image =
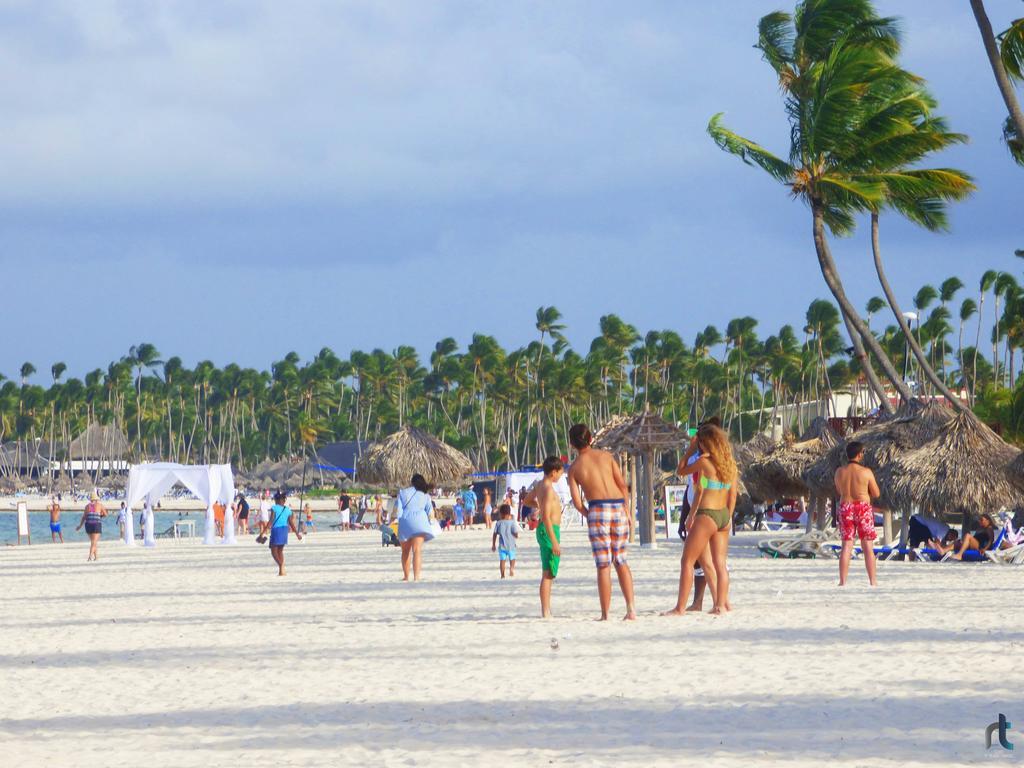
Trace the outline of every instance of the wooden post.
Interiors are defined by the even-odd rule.
[[[891,508],[887,507],[883,511],[883,533],[882,542],[883,546],[889,546],[891,543],[893,538],[892,534],[893,530],[893,513]]]
[[[907,548],[909,544],[909,521],[911,515],[909,511],[904,509],[905,510],[901,510],[901,520],[900,543],[900,548]]]
[[[640,476],[636,454],[628,454],[630,466],[630,508],[633,512],[638,509],[638,505],[640,498]],[[635,529],[630,543],[635,543],[637,537]]]
[[[641,546],[645,548],[656,548],[654,532],[654,449],[648,449],[643,456],[645,471],[644,475],[645,485],[645,502],[641,512]]]
[[[805,529],[805,533],[810,533],[813,529],[813,523],[817,507],[817,497],[813,495],[810,498],[810,504],[808,507],[805,503],[804,509],[806,518]]]

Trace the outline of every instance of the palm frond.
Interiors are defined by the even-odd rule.
[[[1014,160],[1020,165],[1024,166],[1024,137],[1020,136],[1012,119],[1008,116],[1004,124],[1003,131],[1004,140]]]
[[[1013,21],[1010,27],[999,36],[1000,54],[1004,67],[1011,78],[1018,80],[1024,80],[1024,17]]]
[[[900,32],[898,22],[893,18],[878,18],[871,0],[804,0],[798,4],[794,17],[797,42],[796,59],[823,60],[840,38],[852,34],[851,42],[873,42],[879,49],[894,55],[899,46]]]
[[[794,33],[792,26],[792,17],[786,13],[778,11],[761,18],[758,25],[758,42],[754,47],[762,52],[764,60],[769,63],[779,76],[781,85],[785,83],[792,75]]]
[[[708,133],[719,148],[737,156],[746,164],[759,166],[777,180],[784,183],[790,183],[794,175],[794,170],[791,165],[759,145],[733,132],[722,125],[722,119],[723,113],[718,113],[710,119],[707,129]]]

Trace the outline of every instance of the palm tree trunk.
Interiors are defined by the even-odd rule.
[[[974,400],[973,395],[970,388],[966,386],[965,378],[963,354],[963,345],[964,321],[961,316],[959,329],[958,342],[958,357],[961,383],[961,387],[967,390],[968,394],[969,403],[973,408]]]
[[[1024,113],[1017,99],[1013,86],[1002,62],[993,29],[985,9],[983,0],[971,0],[971,5],[997,85],[1019,136],[1024,136]]]
[[[972,405],[976,398],[977,378],[977,360],[979,352],[982,317],[983,315],[985,291],[979,289],[978,315],[976,334],[976,340],[974,348],[974,355],[972,361],[972,376],[970,384],[971,399]]]
[[[930,365],[921,347],[918,339],[909,327],[902,313],[885,273],[881,258],[879,240],[879,217],[877,213],[872,213],[871,220],[871,238],[875,269],[880,283],[886,298],[922,372],[936,389],[940,393],[957,409],[963,411],[967,410],[961,401],[952,393]]]
[[[870,359],[865,350],[862,337],[855,329],[845,313],[841,313],[849,336],[854,349],[855,356],[859,361],[870,388],[879,401],[881,409],[887,414],[892,414],[893,410],[888,401],[884,388],[875,371]]]
[[[820,204],[815,201],[812,205],[813,226],[812,230],[819,266],[826,283],[841,309],[861,335],[872,354],[878,361],[885,375],[903,399],[908,402],[913,399],[913,395],[878,342],[869,330],[846,295],[829,248],[825,231],[824,212]]]

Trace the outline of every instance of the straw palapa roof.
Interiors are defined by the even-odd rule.
[[[616,416],[598,432],[593,441],[593,446],[616,453],[635,453],[653,450],[672,450],[679,449],[687,443],[688,439],[685,433],[674,425],[667,422],[654,412],[647,410],[632,417]]]
[[[846,463],[846,445],[853,440],[862,442],[865,448],[864,465],[873,470],[882,493],[882,503],[888,507],[898,504],[893,473],[896,469],[895,460],[900,454],[919,448],[942,433],[953,419],[953,411],[937,402],[922,403],[915,401],[902,406],[893,416],[879,420],[838,441],[836,445],[807,469],[803,477],[811,491],[818,495],[830,497],[835,495],[834,472]]]
[[[91,423],[88,428],[70,443],[69,454],[72,459],[123,458],[129,453],[130,448],[127,438],[122,432],[112,425],[103,425]]]
[[[816,417],[808,430],[798,441],[785,442],[776,446],[760,457],[753,460],[744,469],[743,478],[751,495],[761,499],[777,499],[807,496],[812,492],[803,476],[809,468],[837,445],[839,438],[824,419]]]
[[[916,449],[900,453],[894,460],[891,473],[894,499],[901,508],[908,509],[913,505],[933,513],[967,513],[977,515],[983,512],[995,512],[1002,508],[1014,508],[1024,503],[1024,492],[1012,469],[1015,462],[1020,460],[1021,452],[1004,441],[971,413],[954,413],[950,422],[935,438]]]
[[[419,473],[431,484],[438,485],[458,483],[473,470],[473,464],[463,453],[423,431],[413,427],[407,427],[375,444],[359,458],[357,465],[357,478],[362,481],[394,488],[407,486],[413,474]]]

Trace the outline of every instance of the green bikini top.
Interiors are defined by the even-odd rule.
[[[701,474],[700,482],[702,489],[711,490],[729,490],[731,487],[731,483],[726,483],[716,480],[712,480]]]

